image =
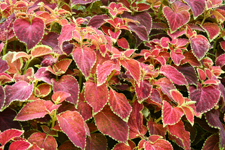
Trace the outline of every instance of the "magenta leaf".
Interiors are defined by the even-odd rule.
[[[0,73],[2,73],[9,69],[9,65],[8,67],[7,61],[3,60],[0,58]]]
[[[101,132],[106,135],[108,135],[118,141],[122,142],[126,142],[128,138],[128,127],[127,123],[122,120],[122,119],[117,116],[111,111],[109,106],[108,105],[104,107],[104,109],[94,116],[96,124],[100,132]]]
[[[14,31],[19,40],[25,43],[26,44],[28,49],[32,48],[33,47],[40,42],[44,34],[44,25],[45,27],[43,20],[39,18],[33,18],[31,22],[33,23],[28,23],[30,22],[24,19],[20,19],[20,18],[15,20],[13,28],[14,28]]]
[[[31,144],[29,142],[23,141],[16,141],[12,143],[11,143],[9,147],[9,150],[27,150],[30,146]]]
[[[220,113],[218,109],[217,110],[213,109],[212,110],[206,113],[206,119],[208,123],[211,127],[219,129],[220,141],[219,145],[220,147],[221,150],[225,145],[225,132],[223,123],[221,122],[219,116],[220,118]]]
[[[61,77],[60,80],[56,81],[55,79],[52,80],[53,86],[53,91],[55,92],[59,91],[63,91],[69,93],[71,96],[66,99],[66,101],[76,105],[78,100],[79,88],[78,82],[77,82],[76,78],[72,77],[74,76],[69,75],[65,75]]]
[[[12,129],[8,129],[8,130],[3,131],[5,132],[0,133],[0,141],[1,145],[4,145],[11,140],[16,137],[20,137],[24,132],[23,130]]]
[[[85,127],[84,127],[86,123],[85,124],[84,120],[80,114],[76,111],[66,111],[62,113],[58,115],[57,114],[57,119],[59,123],[61,129],[68,137],[73,143],[74,145],[83,149],[85,148],[85,142],[86,134]]]
[[[79,96],[79,100],[78,104],[77,111],[81,114],[85,121],[91,118],[92,118],[92,107],[86,102],[84,97],[83,94],[80,94]]]
[[[220,55],[220,56],[216,58],[216,60],[215,64],[218,66],[219,66],[223,67],[225,64],[225,54],[224,54]]]
[[[164,16],[165,15],[170,27],[170,28],[173,33],[175,31],[188,22],[190,18],[190,15],[188,11],[190,9],[189,6],[179,1],[175,1],[172,5],[172,8],[171,8],[167,6],[166,5],[163,9]]]
[[[123,119],[125,119],[125,121],[130,114],[132,110],[132,109],[127,99],[124,94],[116,92],[115,90],[111,89],[110,88],[109,96],[110,94],[109,99],[109,103],[111,107],[113,112]]]
[[[152,90],[152,87],[150,83],[148,82],[150,81],[142,80],[140,81],[140,85],[139,87],[136,83],[135,86],[135,90],[138,98],[143,100],[147,99],[150,95]]]
[[[62,28],[60,36],[58,38],[58,45],[61,50],[63,49],[62,46],[63,46],[63,42],[68,41],[70,41],[72,39],[73,35],[73,30],[76,28],[72,25],[68,24],[66,26],[65,24]]]
[[[103,149],[101,150],[107,149],[107,140],[105,136],[103,134],[99,133],[92,133],[90,139],[88,136],[86,146],[86,150],[98,150]]]
[[[7,107],[11,102],[16,101],[25,101],[29,98],[33,91],[33,84],[30,85],[30,84],[24,81],[19,81],[12,85],[6,85],[4,89],[5,89],[5,93],[6,97],[4,107]]]
[[[187,85],[187,82],[183,74],[178,71],[177,69],[172,66],[168,65],[165,65],[161,67],[160,72],[175,83],[175,84],[180,85]]]
[[[217,103],[219,101],[220,95],[221,92],[216,88],[213,86],[201,87],[195,88],[194,86],[190,86],[189,89],[190,94],[190,98],[192,101],[196,101],[196,111],[200,113],[203,113],[208,111],[212,109]]]
[[[206,31],[208,36],[210,40],[211,41],[217,37],[220,33],[220,29],[218,25],[216,23],[212,23],[209,22],[205,23],[201,26],[206,30],[204,31]]]
[[[195,18],[202,14],[205,8],[205,0],[183,0],[190,6]]]
[[[56,150],[57,148],[57,143],[54,137],[51,136],[44,133],[36,132],[37,133],[33,133],[28,139],[29,142],[33,144],[37,144],[37,146],[46,150]]]
[[[97,84],[91,81],[87,81],[85,84],[85,89],[84,93],[85,99],[86,99],[88,104],[92,107],[94,112],[99,112],[106,104],[109,97],[108,93],[107,84],[102,84],[101,86],[97,86]]]
[[[25,121],[34,119],[38,118],[42,118],[49,112],[45,109],[45,101],[43,100],[37,100],[32,102],[31,102],[25,105],[20,111],[15,118],[15,120],[21,121]]]
[[[83,47],[85,48],[75,48],[72,53],[74,59],[77,65],[84,75],[86,77],[88,77],[91,70],[95,63],[96,59],[96,54],[93,49],[92,49],[88,47]]]
[[[190,39],[191,45],[192,51],[193,49],[193,54],[198,58],[196,59],[200,60],[204,57],[206,53],[209,49],[210,44],[209,43],[206,37],[205,37],[201,35],[196,35],[195,37],[191,37]]]

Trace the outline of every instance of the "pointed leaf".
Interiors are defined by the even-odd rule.
[[[1,137],[0,135],[0,141],[1,145],[4,145],[11,140],[16,137],[20,137],[24,132],[23,130],[12,129],[8,129],[8,130],[3,131],[5,132],[0,133]]]
[[[63,46],[63,42],[68,41],[70,41],[71,40],[73,36],[73,32],[75,29],[75,27],[73,25],[67,24],[63,26],[59,37],[58,38],[58,45],[61,50],[63,49],[62,46]]]
[[[220,55],[220,56],[216,58],[215,64],[218,66],[219,66],[223,67],[225,64],[225,54],[224,54]]]
[[[105,22],[105,19],[109,19],[109,16],[104,14],[103,15],[99,15],[93,16],[90,20],[88,24],[88,26],[91,26],[97,28],[101,27],[101,24],[102,26]]]
[[[99,112],[106,104],[109,97],[108,92],[107,85],[105,84],[100,85],[102,86],[97,86],[97,84],[95,84],[95,83],[91,81],[87,81],[85,84],[85,92],[84,90],[85,99],[86,99],[88,104],[92,107],[94,112]]]
[[[196,111],[200,113],[202,113],[206,112],[210,110],[216,105],[219,100],[220,96],[220,91],[216,88],[212,86],[202,87],[203,88],[199,87],[198,89],[193,86],[190,86],[189,89],[190,94],[190,98],[192,101],[196,101]]]
[[[103,150],[107,149],[107,140],[105,136],[103,134],[99,133],[92,133],[90,139],[88,136],[86,146],[86,150],[101,150],[99,149]]]
[[[25,101],[29,98],[33,91],[33,84],[29,85],[30,84],[24,81],[19,81],[12,85],[6,85],[5,88],[5,93],[6,97],[4,107],[7,107],[11,102],[16,101]]]
[[[130,140],[129,139],[128,144],[122,143],[117,143],[112,150],[131,150],[135,149],[135,145],[136,146],[134,142]]]
[[[160,72],[168,78],[172,80],[175,84],[180,85],[187,85],[187,82],[183,74],[181,73],[175,68],[169,65],[165,65],[161,67]]]
[[[150,95],[151,93],[152,87],[149,82],[150,81],[142,80],[141,79],[140,85],[139,87],[136,83],[135,86],[135,90],[138,98],[143,100],[147,99]]]
[[[45,97],[50,94],[52,90],[50,85],[46,83],[41,83],[43,84],[39,84],[35,89],[34,92],[37,97]]]
[[[184,102],[185,104],[185,101],[183,95],[177,90],[171,90],[170,92],[172,97],[178,104],[178,106],[181,106]]]
[[[30,22],[24,19],[20,19],[20,18],[15,20],[13,28],[14,28],[14,31],[19,40],[25,43],[26,44],[28,49],[32,48],[33,47],[40,42],[43,36],[44,32],[44,25],[45,27],[43,20],[39,18],[34,18],[32,19],[32,23],[28,23]]]
[[[0,73],[2,73],[9,69],[9,65],[8,67],[7,61],[3,60],[0,58]]]
[[[54,110],[58,109],[61,105],[62,104],[56,105],[51,101],[47,100],[49,101],[45,101],[44,104],[45,108],[50,116],[51,115],[52,115],[53,110]]]
[[[183,106],[182,109],[184,113],[185,114],[187,119],[191,124],[192,126],[194,123],[194,117],[195,113],[194,115],[194,110],[190,107]]]
[[[30,146],[31,144],[29,142],[23,141],[16,141],[12,143],[11,143],[9,147],[9,150],[27,150]]]
[[[33,49],[32,47],[31,54],[34,59],[35,57],[39,57],[53,53],[52,50],[52,48],[48,46],[42,45],[39,45],[35,46]]]
[[[128,24],[129,29],[135,33],[140,39],[144,41],[148,41],[148,33],[146,27],[137,25],[136,23],[130,22]]]
[[[181,50],[179,49],[177,49],[175,53],[172,49],[170,56],[171,54],[171,57],[175,65],[179,66],[182,60],[185,58],[184,55],[183,55]],[[181,52],[176,52],[179,51]]]
[[[91,70],[95,63],[96,59],[96,53],[92,49],[88,47],[83,47],[85,48],[80,49],[82,48],[75,48],[72,53],[74,59],[77,65],[84,75],[86,77],[88,77]]]
[[[116,92],[115,90],[111,89],[110,88],[109,96],[110,94],[109,99],[109,103],[111,107],[113,112],[123,119],[125,119],[126,120],[130,114],[132,110],[132,109],[127,99],[124,94]]]
[[[38,118],[42,118],[48,113],[47,110],[43,109],[45,106],[45,101],[43,100],[37,100],[32,102],[31,102],[25,105],[20,111],[15,118],[15,120],[21,121],[25,121],[34,119]]]
[[[69,93],[71,96],[66,99],[66,101],[71,103],[75,105],[76,105],[78,100],[79,86],[77,80],[73,76],[69,75],[65,75],[61,77],[60,80],[56,81],[55,79],[51,80],[53,81],[53,91],[55,92],[59,91],[63,91]]]
[[[148,128],[151,135],[160,135],[164,137],[165,137],[166,131],[167,133],[167,128],[164,128],[162,124],[158,124],[151,120],[149,120],[148,123]]]
[[[189,85],[192,84],[198,85],[197,84],[197,76],[193,67],[189,65],[184,65],[177,67],[177,70],[182,73],[185,77]]]
[[[69,93],[62,91],[57,91],[53,93],[52,98],[53,102],[56,103],[61,103],[66,99],[71,96]]]
[[[74,145],[83,149],[85,148],[85,142],[86,134],[85,127],[84,127],[86,123],[84,121],[81,115],[76,111],[66,111],[62,113],[58,115],[57,114],[57,119],[59,123],[60,127],[62,130],[68,137],[73,143]]]
[[[183,0],[190,6],[195,18],[202,14],[205,8],[205,0]]]
[[[77,111],[81,114],[85,121],[91,118],[92,118],[92,107],[86,102],[83,94],[80,94],[79,96],[79,100],[78,104]]]
[[[35,78],[41,81],[43,81],[49,84],[50,86],[52,84],[51,79],[51,74],[47,69],[46,67],[42,67],[37,70],[37,71],[34,75]]]
[[[214,134],[215,135],[212,135],[206,139],[206,140],[202,148],[202,150],[219,150],[219,136]]]
[[[204,31],[206,31],[208,36],[210,40],[211,41],[217,37],[220,33],[220,29],[218,25],[216,23],[212,23],[209,22],[205,23],[201,26],[206,30]]]
[[[173,150],[173,148],[171,144],[166,140],[162,139],[158,139],[155,143],[149,142],[151,141],[146,141],[144,144],[144,146],[145,150],[155,150],[153,149],[162,150]]]
[[[129,48],[129,44],[126,39],[122,37],[123,38],[118,39],[117,42],[118,46],[124,49],[128,49]]]

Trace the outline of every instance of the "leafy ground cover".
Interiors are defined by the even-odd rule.
[[[146,150],[159,149],[211,150],[224,149],[225,145],[225,80],[224,76],[225,54],[225,31],[224,27],[225,15],[225,3],[221,0],[117,0],[73,0],[0,0],[0,54],[0,149],[58,150],[76,150],[80,149],[93,150],[104,150],[108,149],[119,150]]]

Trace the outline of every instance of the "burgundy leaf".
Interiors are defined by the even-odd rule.
[[[5,89],[5,93],[6,97],[4,107],[7,107],[11,102],[16,101],[25,101],[29,98],[33,91],[33,84],[29,85],[30,84],[24,81],[19,81],[12,85],[6,85],[4,89]]]
[[[45,101],[43,100],[37,100],[32,102],[31,102],[25,105],[19,112],[15,118],[15,120],[21,121],[25,121],[34,119],[38,118],[42,118],[48,113],[47,110],[44,109],[45,105]]]
[[[190,6],[195,18],[202,14],[205,8],[205,0],[183,0]]]
[[[175,68],[169,65],[165,65],[161,67],[160,72],[168,78],[172,80],[175,84],[180,85],[187,85],[187,82],[183,74],[181,73]]]
[[[128,24],[129,29],[135,33],[140,39],[144,41],[148,41],[148,33],[146,27],[142,26],[138,26],[137,24],[130,22]]]
[[[95,120],[95,122],[100,132],[101,132],[106,135],[108,135],[118,141],[122,142],[126,142],[128,138],[128,127],[127,123],[122,120],[122,119],[117,116],[111,111],[109,106],[108,105],[104,107],[102,111],[101,111],[97,114],[94,116]]]
[[[218,66],[219,66],[223,67],[225,64],[225,54],[224,54],[220,55],[220,56],[216,58],[215,64]]]
[[[82,95],[84,94],[80,94],[79,96],[79,100],[78,104],[77,111],[81,114],[85,121],[91,118],[92,118],[92,107],[89,105],[88,104],[85,100],[84,96]]]
[[[73,35],[73,30],[76,28],[72,25],[68,24],[66,26],[65,24],[62,28],[60,36],[58,38],[58,45],[61,50],[64,48],[62,48],[63,42],[68,41],[70,41],[72,39]]]
[[[0,141],[1,145],[4,145],[11,140],[16,137],[20,137],[24,132],[23,130],[12,129],[8,129],[8,130],[3,131],[5,132],[0,133]]]
[[[49,84],[50,86],[52,84],[51,79],[51,74],[48,70],[47,72],[47,68],[45,67],[41,67],[41,69],[40,67],[34,75],[35,78],[41,81],[43,81]]]
[[[150,85],[149,81],[143,80],[141,80],[140,85],[139,87],[136,83],[135,86],[135,90],[138,98],[142,99],[142,100],[146,99],[150,96],[152,88],[151,83]]]
[[[2,107],[3,107],[5,98],[5,94],[4,90],[2,86],[0,86],[0,111]]]
[[[151,91],[150,99],[157,103],[161,104],[162,103],[162,99],[160,94],[158,90],[154,88],[152,88],[152,93]],[[168,80],[168,79],[167,78],[167,80]],[[172,83],[171,82],[171,84],[172,84]],[[168,93],[169,93],[169,92],[168,91]]]
[[[108,93],[107,84],[102,84],[101,86],[97,86],[97,84],[91,81],[87,81],[85,84],[85,89],[84,93],[85,99],[86,99],[88,104],[92,107],[94,112],[99,112],[106,104],[109,97]]]
[[[109,16],[108,16],[104,14],[103,15],[99,15],[93,16],[90,20],[88,24],[88,26],[91,26],[97,28],[101,27],[101,24],[102,26],[105,22],[105,19],[109,19]]]
[[[86,134],[85,127],[84,127],[86,123],[84,121],[81,115],[76,111],[66,111],[58,115],[57,116],[57,117],[60,127],[62,130],[68,137],[73,143],[74,145],[83,149],[85,148],[85,142]]]
[[[0,73],[2,73],[9,69],[9,65],[8,67],[7,61],[3,60],[0,58]]]
[[[75,105],[77,104],[79,91],[79,86],[77,80],[73,76],[69,75],[65,75],[61,77],[60,80],[56,81],[55,79],[51,80],[53,81],[53,91],[55,92],[59,91],[63,91],[69,93],[71,96],[66,99],[66,101],[71,103]]]
[[[14,37],[13,26],[13,24],[16,18],[15,13],[13,13],[8,17],[6,18],[6,22],[5,20],[4,22],[0,24],[0,41],[5,41],[9,40]],[[1,49],[0,51],[1,53]]]
[[[29,148],[30,144],[29,142],[23,141],[16,141],[12,143],[11,143],[9,147],[9,150],[27,150]]]
[[[204,28],[207,33],[210,40],[211,41],[217,37],[220,33],[220,29],[218,25],[216,23],[212,23],[208,22],[206,23],[205,23],[201,26]]]
[[[193,84],[196,85],[197,85],[197,76],[193,67],[189,65],[181,65],[183,66],[179,66],[178,65],[177,70],[182,73],[185,77],[189,85]]]
[[[208,111],[214,107],[217,103],[219,101],[220,95],[220,91],[216,88],[213,86],[201,87],[195,88],[194,86],[190,86],[189,89],[190,94],[190,98],[192,101],[196,101],[196,111],[200,113],[203,113]]]
[[[165,137],[166,131],[167,133],[167,128],[164,128],[162,124],[158,124],[153,121],[150,119],[148,122],[148,128],[151,135],[160,135],[164,137]]]
[[[202,150],[219,150],[220,149],[219,146],[219,136],[214,134],[215,135],[212,135],[206,139],[206,140],[202,148]]]
[[[88,136],[86,146],[86,150],[101,150],[99,149],[103,150],[107,149],[107,140],[105,136],[103,134],[99,133],[92,133],[90,139]]]
[[[28,23],[30,22],[24,19],[20,19],[20,18],[15,20],[13,28],[14,28],[14,31],[19,40],[25,43],[26,43],[28,49],[32,48],[33,47],[40,42],[44,34],[44,25],[45,27],[43,20],[39,18],[33,18],[31,22],[33,23]]]
[[[96,54],[93,49],[92,49],[88,47],[83,47],[85,48],[75,48],[72,53],[74,59],[77,65],[84,75],[86,77],[88,77],[91,70],[95,63],[96,59]]]
[[[129,103],[127,98],[126,98],[124,94],[116,92],[115,90],[111,89],[110,88],[109,96],[110,94],[109,99],[109,103],[112,109],[112,111],[123,119],[125,119],[126,120],[130,114],[132,110],[132,109]]]
[[[134,142],[130,140],[128,141],[128,145],[124,143],[117,143],[112,150],[131,150],[135,149],[135,145],[136,146]]]
[[[151,141],[146,141],[144,144],[144,146],[145,150],[156,150],[154,149],[161,150],[173,150],[173,148],[171,144],[167,140],[163,139],[157,139],[157,140],[153,142],[154,141],[149,142]],[[154,135],[152,135],[148,138],[151,139],[152,136],[156,136]]]

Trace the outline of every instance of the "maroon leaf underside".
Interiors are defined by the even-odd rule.
[[[135,33],[140,39],[144,41],[148,41],[148,33],[146,27],[137,25],[137,24],[131,22],[129,23],[128,24],[129,29]]]
[[[96,124],[100,132],[101,132],[106,135],[108,135],[114,139],[121,142],[126,142],[128,138],[128,126],[126,122],[125,122],[120,118],[114,114],[111,110],[109,106],[105,106],[102,111],[101,111],[97,114],[94,116]]]
[[[165,129],[162,124],[158,124],[151,120],[149,120],[148,123],[148,128],[151,135],[160,135],[164,137],[167,131],[167,130],[166,126]]]
[[[43,20],[39,18],[33,18],[32,21],[31,25],[28,20],[22,19],[17,19],[15,20],[13,28],[14,28],[14,31],[19,40],[25,43],[26,43],[28,49],[32,48],[33,47],[40,42],[43,36],[44,32],[44,25],[45,27]]]
[[[77,110],[82,116],[83,117],[85,121],[91,118],[92,118],[92,108],[86,101],[85,103],[85,99],[83,95],[81,94],[80,93],[79,100]]]
[[[77,80],[73,76],[69,75],[65,75],[61,77],[60,80],[56,81],[55,79],[51,80],[53,81],[53,90],[54,92],[59,91],[63,91],[69,93],[70,95],[72,95],[65,100],[75,105],[77,104],[79,91],[79,86]]]

